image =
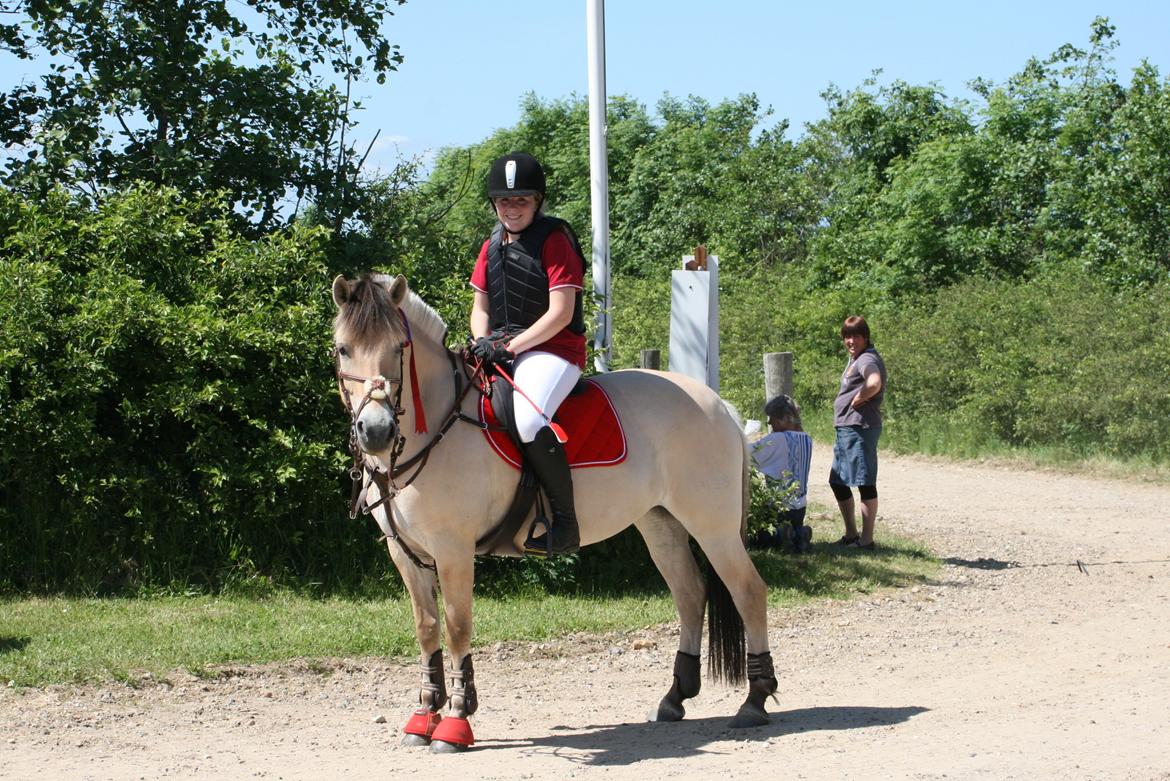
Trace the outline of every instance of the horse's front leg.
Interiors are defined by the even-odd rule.
[[[440,711],[447,702],[447,696],[436,590],[437,580],[434,571],[419,567],[406,556],[396,542],[387,539],[389,552],[402,578],[411,601],[417,639],[421,653],[420,664],[421,682],[419,692],[419,705],[403,729],[402,745],[417,746],[429,744],[433,733],[441,719]]]
[[[476,712],[478,705],[470,648],[472,633],[472,602],[474,571],[474,551],[470,549],[463,554],[438,559],[438,568],[443,600],[448,645],[452,660],[449,715],[439,723],[432,736],[431,751],[452,752],[464,750],[474,743],[472,731],[467,718]]]

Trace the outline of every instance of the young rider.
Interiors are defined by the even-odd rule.
[[[471,352],[487,363],[512,363],[513,382],[533,403],[517,392],[513,397],[513,410],[518,433],[527,457],[548,498],[552,519],[538,518],[547,532],[526,541],[525,552],[536,555],[568,553],[580,548],[570,472],[565,450],[536,407],[551,417],[581,377],[586,357],[582,299],[584,260],[577,240],[568,222],[542,214],[546,177],[540,164],[532,155],[516,152],[498,158],[490,168],[487,191],[498,221],[480,251],[470,282],[475,296],[469,324],[474,341]]]

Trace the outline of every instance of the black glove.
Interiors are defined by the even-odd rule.
[[[504,363],[513,360],[515,356],[507,349],[506,342],[504,338],[493,335],[478,338],[472,345],[470,351],[472,355],[478,358],[486,364]]]

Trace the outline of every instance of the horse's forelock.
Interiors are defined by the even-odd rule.
[[[389,292],[382,283],[382,275],[366,274],[351,284],[348,296],[339,309],[336,321],[336,330],[345,333],[351,341],[366,342],[389,338],[401,341],[406,336],[398,308],[393,302]]]

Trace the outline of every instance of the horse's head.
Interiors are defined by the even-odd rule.
[[[409,291],[405,277],[368,274],[351,281],[339,275],[332,284],[332,297],[338,308],[333,327],[334,345],[340,394],[353,419],[352,436],[356,445],[365,453],[375,456],[388,465],[394,448],[400,439],[399,418],[402,413],[403,355],[408,339],[406,322],[400,308]]]

